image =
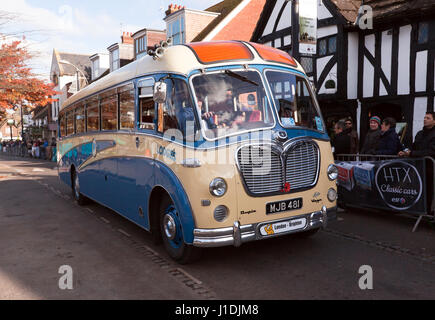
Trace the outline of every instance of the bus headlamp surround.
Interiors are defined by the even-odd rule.
[[[333,164],[332,164],[328,166],[328,168],[327,172],[329,180],[333,181],[337,179],[338,177],[338,168]]]
[[[220,178],[216,178],[211,181],[209,188],[211,194],[216,197],[220,197],[224,196],[227,190],[227,185],[224,179]]]

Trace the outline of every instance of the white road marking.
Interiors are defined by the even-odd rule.
[[[123,234],[128,237],[131,237],[131,235],[123,230],[122,229],[118,229],[118,233],[119,232]]]
[[[111,222],[103,217],[100,217],[101,220],[108,224]]]

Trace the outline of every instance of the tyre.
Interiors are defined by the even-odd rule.
[[[87,202],[87,198],[80,193],[80,184],[78,175],[74,170],[71,175],[72,181],[72,192],[74,200],[76,201],[78,205],[82,206],[86,204]]]
[[[163,243],[167,252],[172,259],[181,264],[187,264],[196,261],[200,256],[201,252],[200,248],[189,245],[184,242],[182,226],[180,222],[179,214],[175,206],[168,196],[162,200],[160,208],[160,231]]]

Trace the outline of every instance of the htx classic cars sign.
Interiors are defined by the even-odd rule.
[[[388,162],[380,166],[377,171],[375,179],[377,188],[380,195],[386,204],[390,207],[397,210],[406,210],[410,208],[420,200],[423,190],[423,186],[422,179],[417,169],[412,165],[406,162],[400,161],[395,161],[391,162]]]

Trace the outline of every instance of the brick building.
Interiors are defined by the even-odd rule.
[[[266,0],[225,0],[204,10],[205,11],[188,9],[179,5],[175,5],[171,4],[166,12],[166,16],[164,20],[167,26],[167,36],[172,37],[175,44],[203,41],[224,40],[243,40],[248,41],[251,39],[261,14],[266,3]]]

